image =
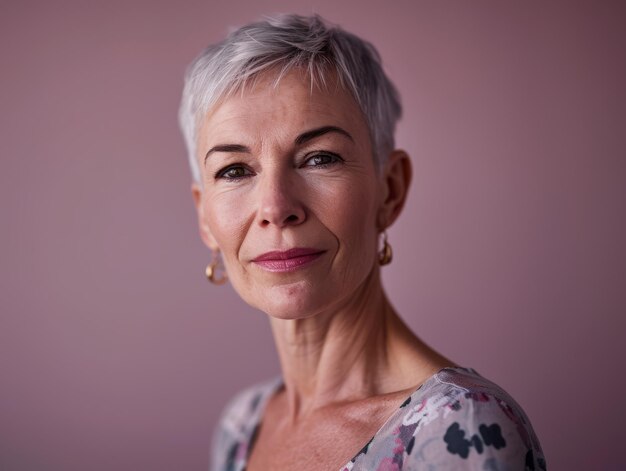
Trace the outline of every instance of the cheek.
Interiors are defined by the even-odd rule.
[[[335,186],[320,198],[322,208],[318,213],[323,223],[338,238],[339,254],[343,257],[352,257],[356,256],[364,259],[363,263],[369,263],[368,253],[375,252],[377,234],[376,225],[377,202],[375,185],[368,180],[345,182],[344,184]]]
[[[230,259],[237,254],[237,247],[239,246],[245,230],[246,224],[246,217],[242,210],[241,200],[227,195],[207,195],[207,204],[205,204],[205,216],[210,230],[223,255],[226,263]]]

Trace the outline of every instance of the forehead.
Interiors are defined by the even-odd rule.
[[[311,82],[309,75],[303,71],[294,69],[277,80],[278,76],[275,72],[263,73],[217,104],[206,116],[201,125],[199,136],[200,152],[202,148],[217,139],[246,137],[266,140],[283,137],[287,139],[305,130],[321,126],[332,125],[342,127],[365,144],[369,145],[369,134],[366,122],[361,110],[351,93],[346,90],[333,75],[328,77],[324,84]]]

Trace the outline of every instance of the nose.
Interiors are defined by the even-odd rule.
[[[266,175],[260,185],[258,220],[261,226],[267,226],[274,225],[281,228],[287,226],[300,224],[305,221],[306,214],[304,206],[298,194],[297,183],[281,172],[277,172],[272,175]]]

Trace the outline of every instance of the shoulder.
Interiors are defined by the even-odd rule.
[[[407,443],[404,469],[417,469],[427,463],[437,469],[438,465],[447,470],[450,466],[471,469],[545,469],[545,461],[541,447],[530,422],[523,410],[509,394],[496,384],[481,376],[471,368],[446,368],[437,373],[412,396],[415,400],[406,404],[407,410],[402,419],[402,426],[411,429],[412,439]]]
[[[281,383],[280,377],[250,386],[236,393],[226,404],[222,411],[213,435],[211,450],[211,469],[230,469],[225,464],[235,460],[239,446],[248,442],[259,420],[265,401]]]
[[[273,392],[280,382],[278,379],[273,379],[247,387],[234,395],[226,404],[221,414],[218,426],[226,430],[234,435],[245,433],[250,422],[257,416],[265,398]]]

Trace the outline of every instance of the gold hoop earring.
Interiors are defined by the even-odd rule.
[[[219,251],[214,251],[212,254],[212,260],[207,266],[205,270],[205,274],[209,282],[210,282],[216,285],[221,285],[225,283],[228,279],[226,275]]]
[[[382,234],[383,238],[383,247],[379,253],[379,266],[383,266],[391,263],[393,256],[391,245],[387,242],[387,234],[384,230]]]

